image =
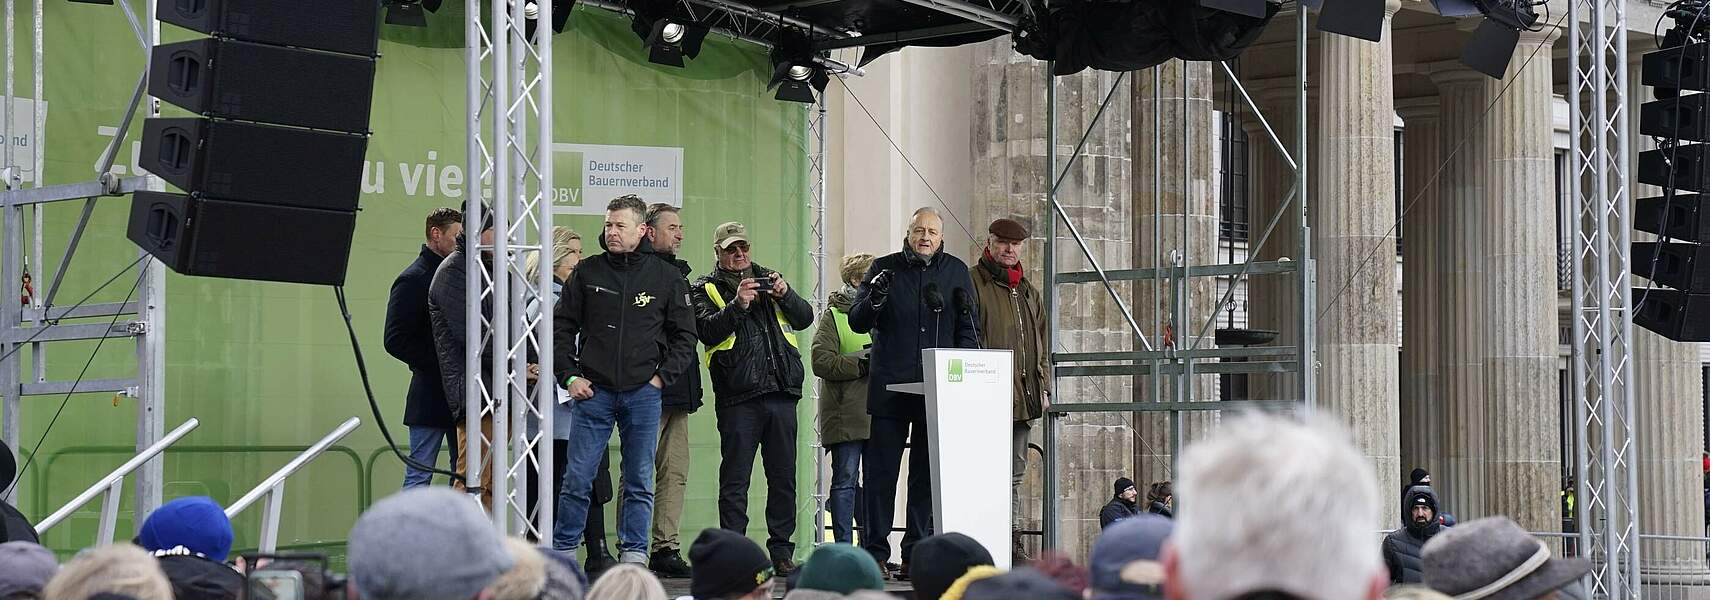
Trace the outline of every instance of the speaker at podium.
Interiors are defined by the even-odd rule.
[[[989,551],[997,568],[1010,569],[1012,560],[1010,495],[1012,471],[1012,442],[1013,360],[1011,351],[950,348],[922,349],[922,363],[925,381],[886,385],[888,391],[924,396],[930,445],[935,533],[958,532],[975,539]],[[1006,501],[993,501],[994,496],[1005,497]]]

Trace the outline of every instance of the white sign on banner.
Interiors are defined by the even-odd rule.
[[[638,196],[650,203],[667,203],[679,207],[683,205],[682,165],[683,149],[679,147],[658,147],[578,144],[554,144],[554,191],[552,198],[554,214],[603,214],[610,199],[629,194]]]
[[[12,102],[12,113],[10,121],[10,132],[0,144],[0,163],[4,162],[5,152],[9,150],[11,154],[11,162],[18,167],[23,182],[35,182],[35,147],[39,141],[35,139],[36,104],[33,99],[23,98],[14,98]],[[41,110],[45,114],[47,103],[41,103]],[[4,112],[4,105],[0,103],[0,112]],[[4,100],[4,96],[0,96],[0,101]],[[0,169],[7,165],[1,164]]]

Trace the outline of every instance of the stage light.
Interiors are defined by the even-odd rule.
[[[824,67],[814,64],[803,64],[788,62],[777,63],[768,89],[777,88],[775,98],[779,100],[811,104],[816,101],[816,92],[823,92],[829,82],[829,76]]]
[[[1531,30],[1539,18],[1531,0],[1431,0],[1441,16],[1449,17],[1482,15],[1483,19],[1463,50],[1460,62],[1494,79],[1502,79],[1517,47],[1520,30]]]
[[[667,66],[684,67],[684,57],[692,59],[698,56],[704,41],[710,30],[707,26],[692,22],[684,23],[664,18],[653,20],[650,26],[645,26],[646,34],[643,39],[648,48],[650,62]],[[639,34],[645,25],[638,14],[635,29]]]
[[[415,27],[426,27],[427,23],[422,4],[414,0],[389,0],[386,4],[386,11],[385,24]]]

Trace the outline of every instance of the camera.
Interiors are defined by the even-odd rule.
[[[757,285],[759,290],[764,291],[769,290],[775,286],[775,278],[769,273],[762,276],[754,278],[754,281]]]
[[[327,556],[318,554],[245,554],[244,558],[249,568],[245,577],[244,598],[248,600],[342,600],[346,595],[347,578],[329,570]]]

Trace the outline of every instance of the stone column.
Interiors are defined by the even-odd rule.
[[[1632,351],[1639,454],[1640,534],[1700,537],[1704,535],[1704,505],[1700,502],[1702,491],[1701,457],[1703,413],[1700,365],[1696,344],[1674,342],[1641,327],[1633,327]],[[1710,578],[1701,544],[1671,541],[1645,542],[1641,550],[1642,576],[1647,584],[1692,581],[1701,585]],[[1636,116],[1640,104],[1654,99],[1649,88],[1639,83],[1639,62],[1643,53],[1654,49],[1654,44],[1630,46],[1628,108]],[[1636,164],[1639,151],[1655,148],[1653,139],[1638,135],[1638,117],[1633,116],[1631,157]],[[1630,187],[1632,200],[1662,195],[1660,187],[1638,183],[1635,178]],[[1649,284],[1643,278],[1650,264],[1636,261],[1632,266],[1636,287]],[[1655,235],[1634,231],[1634,240],[1655,240]],[[1691,597],[1710,597],[1710,590],[1700,587]]]
[[[974,46],[972,131],[974,195],[972,217],[964,217],[982,244],[986,224],[998,217],[1017,218],[1029,225],[1035,237],[1022,255],[1029,279],[1042,281],[1044,221],[1053,214],[1045,198],[1051,171],[1046,168],[1047,124],[1045,64],[1014,52],[1007,40],[999,39]],[[1127,413],[1078,413],[1059,420],[1057,492],[1062,549],[1070,556],[1086,556],[1099,529],[1096,515],[1109,498],[1115,478],[1132,477],[1133,437]],[[1059,192],[1059,200],[1106,269],[1127,268],[1130,254],[1129,103],[1112,100]],[[1125,320],[1099,283],[1059,286],[1059,353],[1130,350]],[[1117,77],[1115,73],[1091,71],[1057,79],[1058,169],[1062,169]],[[1059,398],[1066,402],[1126,402],[1133,396],[1128,377],[1118,378],[1062,378],[1058,380]],[[1042,498],[1038,455],[1031,453],[1024,491],[1023,526],[1036,530]],[[1055,252],[1058,271],[1087,271],[1091,266],[1059,220]],[[1042,442],[1042,421],[1036,421],[1031,435],[1034,445]],[[1036,538],[1025,542],[1031,552],[1039,550]],[[1126,90],[1118,89],[1117,98],[1126,98]]]
[[[1464,520],[1489,514],[1485,509],[1485,467],[1483,461],[1486,453],[1483,342],[1487,335],[1482,308],[1486,258],[1483,247],[1484,166],[1487,149],[1481,141],[1479,118],[1487,104],[1484,75],[1458,66],[1431,74],[1440,94],[1440,147],[1446,158],[1438,178],[1437,243],[1440,252],[1435,279],[1441,284],[1438,332],[1441,336],[1438,362],[1442,381],[1438,393],[1445,423],[1444,462],[1433,475],[1433,486],[1440,495],[1443,510]]]
[[[1213,192],[1215,138],[1212,99],[1213,73],[1211,63],[1173,60],[1135,74],[1132,99],[1133,192],[1133,263],[1136,268],[1170,268],[1172,255],[1180,255],[1185,265],[1217,264],[1217,202]],[[1186,279],[1179,293],[1176,280],[1135,281],[1133,289],[1133,313],[1155,350],[1171,345],[1179,349],[1215,347],[1212,329],[1206,329],[1203,341],[1196,337],[1213,314],[1218,299],[1215,280],[1208,277]],[[1172,480],[1171,419],[1167,412],[1136,413],[1136,483]],[[1182,379],[1174,375],[1136,377],[1136,396],[1144,400],[1214,400],[1216,375],[1197,375],[1181,391]],[[1187,444],[1211,424],[1211,413],[1200,411],[1181,414],[1181,440]],[[1161,390],[1162,398],[1154,398],[1153,389]]]
[[[1243,108],[1242,126],[1248,137],[1250,212],[1250,251],[1261,261],[1273,261],[1285,257],[1298,258],[1297,216],[1299,197],[1294,199],[1266,241],[1259,246],[1259,238],[1270,221],[1283,207],[1283,203],[1294,182],[1294,173],[1255,115]],[[1249,320],[1253,328],[1279,331],[1275,346],[1298,346],[1300,338],[1297,318],[1299,293],[1297,276],[1293,274],[1252,276],[1249,281]],[[1293,89],[1253,90],[1255,101],[1281,142],[1292,152],[1296,125],[1296,97]],[[1299,399],[1295,374],[1252,374],[1249,379],[1252,398],[1262,400]],[[1316,164],[1316,144],[1308,147],[1309,164]]]
[[[1318,280],[1319,341],[1318,404],[1326,414],[1339,416],[1353,433],[1354,441],[1377,471],[1382,499],[1399,497],[1397,319],[1393,258],[1394,186],[1392,58],[1390,34],[1378,43],[1329,34],[1320,38],[1318,141],[1322,158],[1315,171]],[[1385,502],[1379,527],[1399,523],[1399,502]],[[1385,30],[1399,3],[1392,0],[1386,4]]]
[[[1559,491],[1561,470],[1558,383],[1558,322],[1557,307],[1551,63],[1547,60],[1526,61],[1538,44],[1548,45],[1560,32],[1549,29],[1540,33],[1523,32],[1505,79],[1483,81],[1485,98],[1494,98],[1479,136],[1471,140],[1486,147],[1486,195],[1481,201],[1486,268],[1481,300],[1485,322],[1476,333],[1485,339],[1484,367],[1488,454],[1487,489],[1489,514],[1505,514],[1530,531],[1549,531],[1560,527]]]
[[[1441,404],[1440,382],[1442,287],[1438,277],[1442,220],[1438,213],[1443,182],[1435,178],[1443,160],[1438,98],[1424,97],[1397,101],[1397,110],[1405,121],[1403,158],[1402,234],[1402,332],[1400,404],[1400,462],[1403,472],[1418,467],[1441,473],[1445,413]]]

